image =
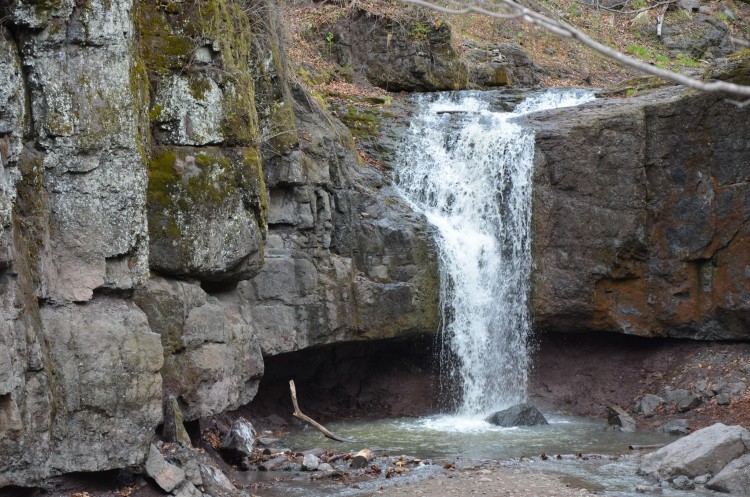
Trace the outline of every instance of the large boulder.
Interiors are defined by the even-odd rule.
[[[496,412],[487,417],[486,421],[491,424],[503,427],[526,426],[546,425],[548,423],[546,419],[534,406],[528,403],[523,403],[511,407],[507,409]]]
[[[746,453],[750,450],[750,431],[740,426],[727,426],[721,423],[717,423],[709,427],[697,431],[652,453],[647,455],[642,459],[639,469],[640,474],[666,479],[682,475],[692,478],[709,473],[715,475],[720,471],[730,462]]]
[[[731,462],[726,466],[706,484],[706,487],[712,490],[734,494],[742,495],[746,495],[750,494],[750,454],[746,454]]]

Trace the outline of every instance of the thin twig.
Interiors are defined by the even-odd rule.
[[[623,15],[627,15],[638,14],[644,12],[650,11],[662,6],[668,6],[672,4],[676,3],[677,0],[667,0],[655,4],[641,9],[627,11],[619,10],[613,7],[607,7],[600,5],[597,8],[617,14]],[[584,5],[588,5],[584,2],[578,1]]]
[[[308,416],[302,413],[299,408],[296,396],[296,389],[294,380],[290,380],[289,384],[294,411],[293,415],[299,419],[303,420],[321,432],[325,437],[341,442],[353,442],[353,440],[338,436],[329,431],[325,427]]]

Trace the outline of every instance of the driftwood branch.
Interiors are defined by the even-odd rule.
[[[565,23],[534,11],[519,4],[512,0],[499,0],[495,3],[490,3],[483,0],[468,0],[451,2],[457,7],[442,7],[425,0],[402,0],[403,2],[418,5],[449,14],[462,14],[475,13],[498,19],[519,18],[528,24],[541,27],[560,36],[572,39],[617,62],[640,71],[666,79],[691,88],[707,92],[723,92],[737,96],[750,97],[750,86],[741,85],[723,81],[703,81],[640,61],[596,41],[581,31]],[[502,12],[492,11],[498,7],[502,8]],[[741,0],[749,3],[750,0]]]
[[[341,442],[353,442],[353,440],[338,436],[331,432],[322,425],[300,411],[296,395],[296,388],[294,380],[290,380],[289,384],[294,411],[293,416],[306,422],[315,428],[328,438]]]

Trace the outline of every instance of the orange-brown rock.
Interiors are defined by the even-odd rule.
[[[537,152],[533,199],[533,272],[532,310],[539,329],[565,331],[609,331],[645,336],[669,336],[705,339],[750,339],[750,128],[746,111],[717,96],[670,87],[638,98],[597,101],[579,108],[547,112],[528,119],[537,130]]]

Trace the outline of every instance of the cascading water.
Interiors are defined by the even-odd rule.
[[[397,170],[397,185],[407,200],[437,228],[441,265],[441,299],[444,341],[450,349],[442,354],[448,376],[459,383],[461,391],[457,414],[465,416],[482,415],[525,401],[529,358],[527,349],[530,327],[527,300],[531,262],[529,228],[531,209],[531,177],[534,148],[534,134],[511,119],[535,111],[575,105],[593,99],[592,93],[579,90],[556,91],[552,90],[526,98],[511,112],[491,112],[489,99],[480,92],[467,92],[421,96],[417,98],[418,111],[413,119],[401,153]]]

